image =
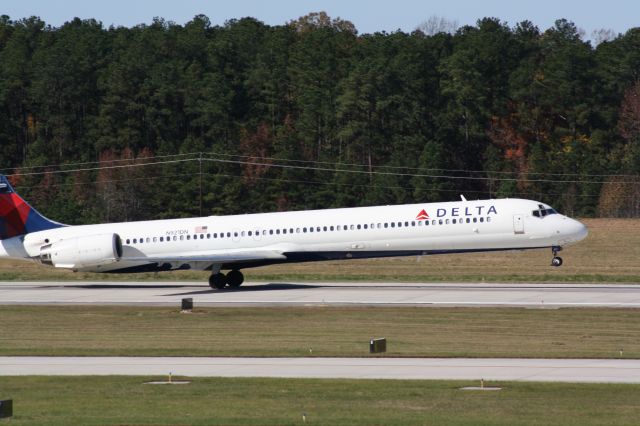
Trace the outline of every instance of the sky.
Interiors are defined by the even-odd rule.
[[[0,14],[9,15],[13,20],[36,15],[52,26],[59,26],[75,17],[97,19],[107,27],[111,25],[128,27],[143,23],[150,23],[155,16],[183,25],[198,14],[206,14],[214,25],[221,25],[227,20],[251,16],[270,25],[280,25],[310,12],[325,11],[333,18],[339,17],[353,22],[360,34],[381,31],[392,32],[398,30],[410,32],[431,16],[439,16],[462,25],[473,25],[481,17],[496,17],[512,26],[524,20],[530,20],[542,30],[551,27],[556,19],[565,18],[584,30],[587,39],[595,29],[610,29],[617,33],[623,33],[630,28],[640,26],[640,0],[612,0],[604,1],[582,0],[437,0],[327,0],[323,1],[309,0],[147,0],[0,0]]]

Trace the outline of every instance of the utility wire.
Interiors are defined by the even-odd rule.
[[[22,166],[17,170],[52,169],[59,169],[72,166],[82,166],[95,164],[100,166],[92,168],[76,168],[67,171],[69,172],[95,170],[109,167],[101,164],[110,163],[134,162],[133,166],[148,164],[163,164],[158,159],[181,157],[185,160],[196,161],[210,157],[213,161],[217,157],[247,159],[254,163],[259,160],[266,165],[273,165],[272,161],[283,163],[316,164],[333,167],[321,168],[333,171],[339,171],[338,167],[353,167],[377,169],[404,170],[462,173],[512,175],[526,176],[531,175],[554,176],[584,176],[584,174],[576,173],[525,172],[513,171],[479,170],[463,169],[429,168],[402,166],[358,164],[354,163],[332,162],[312,160],[302,160],[263,156],[256,156],[220,153],[191,152],[191,153],[153,156],[121,159],[101,160],[97,161],[54,164],[39,166]],[[29,175],[52,173],[53,171],[11,173],[14,169],[1,169],[8,175]],[[589,176],[596,177],[634,177],[638,175],[629,174],[596,174],[590,173]],[[557,182],[588,182],[585,180],[574,181],[568,180],[547,180]],[[522,180],[537,181],[531,179],[512,178],[512,180]],[[405,175],[432,176],[419,174],[403,173]],[[481,178],[495,180],[500,178],[486,177]],[[150,161],[150,163],[136,164],[141,161]],[[375,173],[375,171],[356,171],[358,172]],[[309,167],[309,169],[318,169],[318,167]],[[454,178],[464,178],[462,175]],[[241,159],[236,161],[242,164]]]
[[[563,180],[555,179],[538,179],[499,177],[469,176],[454,176],[439,174],[413,173],[407,173],[361,170],[354,170],[339,168],[304,166],[266,162],[235,160],[215,158],[183,158],[185,159],[168,160],[139,163],[116,165],[75,168],[76,169],[42,171],[32,172],[20,172],[7,175],[10,176],[28,176],[49,174],[59,174],[125,168],[191,162],[209,161],[209,162],[279,168],[330,172],[331,173],[348,173],[366,175],[401,176],[406,177],[420,177],[436,179],[466,180],[477,181],[494,181],[553,183],[605,183],[608,181],[602,180],[574,179]],[[616,181],[617,184],[634,184],[639,183],[636,181]]]

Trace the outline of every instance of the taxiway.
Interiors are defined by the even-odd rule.
[[[147,376],[152,375],[165,377],[169,374],[192,377],[271,377],[304,378],[460,380],[523,381],[605,383],[640,383],[640,360],[590,359],[510,359],[418,358],[227,358],[190,357],[0,357],[0,376],[41,375],[134,375]]]

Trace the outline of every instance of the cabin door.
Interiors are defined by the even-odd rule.
[[[513,217],[513,221],[514,233],[517,234],[524,234],[524,219],[522,214],[515,214]]]

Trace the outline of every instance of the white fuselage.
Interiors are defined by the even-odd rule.
[[[122,257],[110,264],[74,269],[107,272],[161,269],[210,269],[214,271],[234,266],[239,268],[284,262],[479,251],[559,247],[579,241],[587,235],[586,227],[575,220],[557,213],[535,216],[533,212],[542,208],[541,202],[517,199],[467,201],[254,214],[72,226],[36,232],[2,241],[0,256],[37,260],[44,245],[75,238],[110,233],[118,234],[122,242]],[[267,253],[261,261],[260,253]]]

